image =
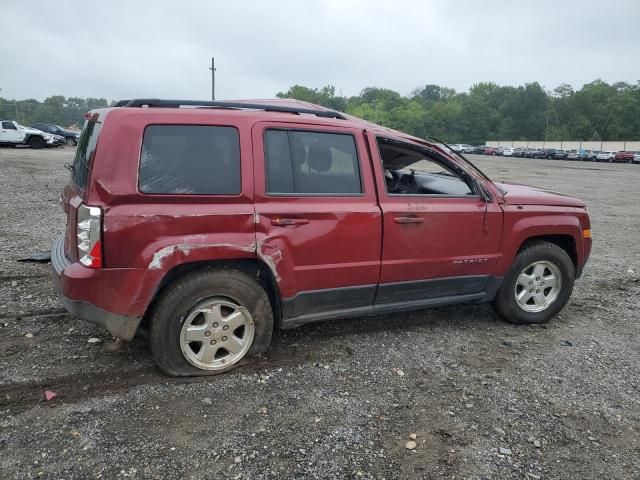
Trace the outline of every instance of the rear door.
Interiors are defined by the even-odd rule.
[[[495,272],[500,249],[502,222],[502,210],[495,201],[485,202],[474,188],[469,178],[460,175],[461,170],[442,156],[431,158],[419,152],[412,153],[413,145],[391,138],[392,148],[382,146],[387,139],[369,136],[383,217],[384,232],[380,284],[375,303],[382,304],[463,295],[480,295],[491,286],[491,278]],[[397,172],[390,176],[394,163],[407,166],[401,170],[406,180],[398,186]],[[411,190],[407,185],[423,174],[422,188]]]
[[[272,268],[278,282],[283,303],[283,319],[293,318],[305,314],[328,312],[371,305],[379,278],[382,230],[381,212],[377,202],[370,162],[362,130],[315,125],[272,122],[258,122],[253,128],[257,254]]]

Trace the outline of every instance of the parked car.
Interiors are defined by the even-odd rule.
[[[504,151],[506,147],[497,147],[495,151],[495,154],[499,156],[502,156]]]
[[[67,216],[66,233],[56,240],[51,254],[55,281],[62,303],[72,315],[104,325],[120,342],[132,339],[142,324],[148,332],[149,345],[160,368],[171,376],[222,373],[268,348],[274,327],[287,328],[322,320],[380,314],[462,302],[491,302],[502,319],[519,325],[548,322],[568,302],[575,280],[580,277],[591,250],[590,220],[583,201],[544,190],[515,184],[494,183],[468,160],[433,143],[305,102],[252,103],[163,100],[136,100],[89,112],[61,204]],[[184,104],[206,108],[178,108]]]
[[[482,154],[486,155],[490,155],[493,156],[497,155],[497,150],[495,147],[485,146],[483,147],[482,148]]]
[[[530,148],[525,152],[525,156],[528,158],[540,158],[543,154],[542,150],[535,148]]]
[[[543,153],[541,158],[543,158],[547,159],[552,158],[553,154],[555,153],[555,149],[548,148],[544,148],[542,151]]]
[[[586,150],[582,149],[578,149],[577,152],[576,156],[576,160],[582,160],[582,161],[590,159],[589,158],[589,152]]]
[[[12,120],[2,120],[0,123],[0,144],[13,146],[24,145],[37,149],[42,148],[59,146],[64,144],[64,138],[56,135],[52,135],[41,131],[23,126]]]
[[[613,158],[613,162],[618,163],[633,163],[634,153],[633,151],[618,151],[620,152],[616,152]]]
[[[79,132],[67,129],[54,124],[36,123],[31,128],[37,129],[51,134],[58,135],[64,137],[66,144],[75,146],[77,145],[80,133]]]
[[[451,146],[454,151],[458,153],[464,153],[462,154],[470,153],[474,153],[474,147],[470,145],[464,144],[455,144]]]
[[[617,152],[613,151],[603,151],[605,152],[600,152],[596,157],[596,161],[599,162],[612,162]]]
[[[634,163],[640,163],[640,151],[636,151],[634,155],[633,162]]]
[[[592,161],[596,161],[597,155],[598,155],[603,152],[600,151],[591,150],[587,152],[587,160]]]
[[[503,156],[510,156],[508,157],[514,156],[514,148],[508,147],[503,150],[502,153]]]
[[[547,158],[558,159],[567,159],[568,154],[567,153],[565,150],[559,149],[555,149],[552,155],[549,157]]]
[[[513,152],[513,156],[518,157],[524,157],[525,155],[526,149],[523,147],[517,147],[519,148],[515,148]]]
[[[567,159],[570,160],[577,160],[578,152],[576,149],[571,149],[566,152],[567,154]]]

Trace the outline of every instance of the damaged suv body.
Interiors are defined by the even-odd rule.
[[[273,329],[291,327],[315,321],[360,316],[466,302],[491,302],[500,316],[513,323],[543,323],[553,317],[568,301],[575,279],[580,276],[591,249],[590,223],[583,201],[531,187],[494,183],[463,157],[439,143],[432,143],[312,104],[287,100],[256,103],[137,100],[120,102],[120,106],[89,112],[78,146],[70,180],[61,199],[67,215],[66,233],[55,242],[52,258],[58,292],[69,313],[105,326],[116,339],[131,340],[141,327],[148,330],[150,346],[162,371],[176,376],[224,372],[268,347]]]

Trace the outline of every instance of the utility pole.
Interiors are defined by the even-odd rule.
[[[210,68],[212,77],[211,82],[212,80],[212,101],[215,101],[215,70],[216,72],[215,65],[215,60],[213,56],[211,59],[211,66]]]

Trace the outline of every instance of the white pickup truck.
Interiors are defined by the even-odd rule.
[[[40,148],[58,146],[65,143],[64,137],[54,135],[35,129],[22,126],[15,121],[7,120],[2,120],[0,123],[0,144],[5,145],[27,145],[33,148]]]

